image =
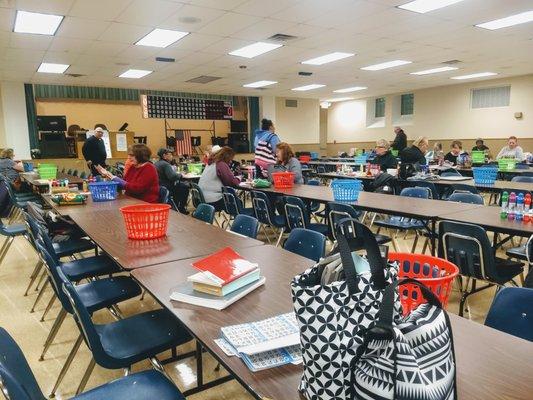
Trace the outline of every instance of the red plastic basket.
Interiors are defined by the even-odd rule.
[[[309,155],[303,155],[299,156],[299,161],[302,163],[309,163],[311,160],[311,156]]]
[[[400,278],[415,278],[427,287],[438,297],[441,302],[443,307],[446,308],[451,291],[453,279],[458,275],[459,271],[458,267],[452,263],[443,259],[437,257],[419,254],[401,253],[389,253],[389,262],[399,262],[399,269],[398,274]],[[400,287],[400,298],[404,314],[405,316],[419,305],[426,302],[417,286],[410,284],[405,284]]]
[[[127,206],[120,208],[124,219],[127,233],[129,239],[136,239],[145,240],[159,238],[165,236],[167,232],[167,228],[168,224],[170,205],[164,204],[140,204]]]
[[[276,188],[289,188],[293,187],[294,183],[294,176],[295,174],[291,172],[274,172],[272,174],[274,186]]]

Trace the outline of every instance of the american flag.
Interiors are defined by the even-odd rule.
[[[191,142],[191,133],[188,131],[176,131],[176,155],[193,155],[193,150]]]

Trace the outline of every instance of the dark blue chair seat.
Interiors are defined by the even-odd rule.
[[[375,221],[375,225],[388,228],[395,229],[405,230],[420,229],[425,229],[426,227],[422,221],[414,219],[409,218],[405,218],[393,216],[381,221]]]
[[[284,227],[285,225],[285,216],[283,215],[274,214],[270,216],[272,222],[275,227]]]
[[[523,272],[523,264],[520,262],[510,260],[497,257],[494,258],[495,264],[498,271],[498,275],[490,277],[492,281],[498,284],[503,285],[511,280],[515,277]]]
[[[104,255],[99,255],[62,263],[60,268],[70,281],[79,281],[90,277],[106,275],[117,273],[121,271],[120,267],[110,258]]]
[[[82,238],[78,239],[71,239],[60,242],[53,243],[53,247],[56,254],[60,258],[73,255],[73,254],[85,251],[92,250],[95,248],[95,244],[88,239]]]
[[[25,233],[26,231],[26,226],[23,224],[13,224],[9,225],[4,225],[0,226],[0,234],[4,236],[8,236],[13,237],[21,235]]]
[[[100,400],[104,399],[115,400],[121,399],[136,400],[144,400],[148,399],[161,400],[183,400],[185,399],[178,389],[163,375],[159,372],[154,370],[149,370],[130,375],[126,377],[118,379],[81,394],[71,400]]]
[[[103,309],[137,296],[141,294],[141,288],[131,277],[122,276],[92,281],[86,284],[81,284],[76,286],[76,290],[80,298],[90,314],[98,310]]]
[[[511,258],[522,260],[527,260],[526,248],[526,244],[523,245],[518,247],[511,248],[506,251],[506,255]]]
[[[307,229],[309,229],[320,233],[324,235],[325,236],[327,236],[329,231],[329,226],[325,224],[317,223],[309,223],[307,227]]]

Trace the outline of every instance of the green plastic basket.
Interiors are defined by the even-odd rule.
[[[357,149],[355,155],[356,156],[364,155],[363,154],[363,150],[361,149]]]
[[[203,164],[201,163],[190,163],[186,165],[189,173],[197,175],[201,175],[203,170]]]
[[[498,160],[498,167],[500,171],[507,171],[515,169],[516,165],[516,159],[506,158],[502,158]]]
[[[57,175],[57,166],[53,164],[41,164],[38,166],[38,170],[40,178],[41,179],[56,179]]]
[[[392,149],[391,152],[392,155],[396,157],[398,157],[399,151],[397,150]]]
[[[483,151],[476,150],[472,151],[472,162],[477,164],[484,163],[485,161],[485,152]]]

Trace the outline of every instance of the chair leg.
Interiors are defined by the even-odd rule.
[[[281,228],[278,239],[277,240],[275,247],[278,247],[280,243],[284,232],[284,228]]]
[[[271,244],[271,240],[269,235],[268,234],[267,230],[264,224],[260,224],[260,226],[262,229],[269,244]]]
[[[44,281],[47,276],[47,272],[46,269],[44,269],[41,274],[40,276],[37,284],[35,290],[36,291],[38,292],[42,282]]]
[[[39,356],[39,361],[43,361],[45,355],[56,336],[65,319],[67,312],[62,308],[58,314],[55,321],[45,342],[43,350],[40,357]]]
[[[3,261],[3,260],[7,254],[14,240],[14,237],[9,237],[5,242],[0,251],[0,265]]]
[[[76,354],[83,340],[81,333],[80,333],[69,354],[59,374],[57,379],[51,392],[50,397],[55,397],[55,394],[60,384],[64,378]]]
[[[38,303],[44,294],[45,290],[49,283],[49,280],[46,280],[41,289],[30,311],[30,313],[33,313],[35,310],[35,308]]]
[[[171,379],[165,370],[163,366],[160,362],[156,357],[151,357],[149,360],[153,367],[164,375],[165,375],[170,381]]]
[[[46,307],[40,320],[40,322],[44,322],[46,316],[52,307],[56,299],[56,297],[54,293]]]
[[[422,254],[425,254],[428,247],[430,241],[429,237],[426,237],[426,238],[423,245]]]
[[[415,231],[415,237],[411,251],[411,253],[415,253],[416,247],[417,246],[419,237],[418,232]]]
[[[30,281],[27,287],[25,293],[24,291],[24,296],[27,296],[30,289],[39,275],[39,271],[40,272],[43,265],[42,260],[41,262],[40,258],[36,265],[32,274],[30,277]]]
[[[143,289],[140,299],[141,301],[144,300],[144,299],[146,293],[146,289]]]
[[[92,358],[82,379],[76,391],[76,395],[79,395],[84,390],[91,375],[93,371],[95,366],[95,362],[94,358]]]

